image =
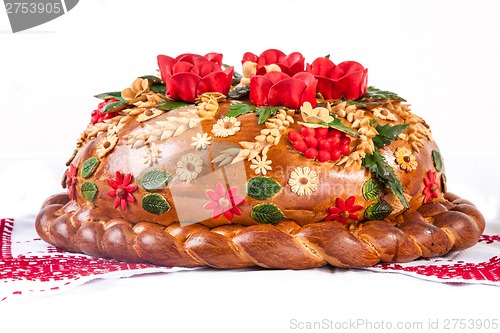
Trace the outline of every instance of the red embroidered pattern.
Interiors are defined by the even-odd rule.
[[[88,257],[84,255],[66,253],[53,246],[49,246],[45,255],[35,255],[31,256],[21,255],[14,257],[11,250],[12,242],[12,233],[14,226],[14,219],[0,219],[0,281],[6,283],[21,280],[46,282],[53,281],[60,281],[69,280],[65,285],[85,276],[99,275],[117,271],[130,270],[138,270],[157,266],[146,264],[130,264],[121,262],[111,259],[105,259]],[[14,291],[13,294],[22,294],[22,291]],[[60,287],[53,287],[48,290],[56,290]],[[32,241],[42,241],[38,237]],[[0,299],[2,302],[6,297]]]

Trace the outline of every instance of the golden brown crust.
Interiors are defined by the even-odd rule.
[[[197,224],[181,226],[177,223],[166,227],[154,223],[142,222],[135,225],[122,219],[112,219],[108,221],[86,221],[82,223],[73,217],[80,212],[50,201],[36,217],[36,227],[42,239],[65,250],[132,262],[147,262],[159,265],[192,267],[205,266],[220,268],[238,268],[254,266],[279,269],[303,269],[321,266],[328,264],[340,267],[369,267],[381,262],[406,262],[421,257],[441,256],[452,250],[460,250],[475,245],[484,229],[484,219],[477,208],[450,194],[442,203],[430,203],[415,211],[408,212],[396,220],[369,221],[350,228],[338,222],[322,222],[307,224],[303,226],[291,221],[283,221],[275,225],[263,224],[251,226],[234,225],[211,228]],[[58,199],[64,201],[66,194],[61,194]]]

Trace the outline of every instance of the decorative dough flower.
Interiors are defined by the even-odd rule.
[[[130,100],[134,99],[138,97],[144,93],[148,93],[150,91],[149,87],[149,83],[147,79],[138,78],[137,77],[129,88],[125,88],[121,93],[122,97],[126,100]]]
[[[391,112],[385,108],[379,107],[376,108],[372,110],[374,117],[384,120],[395,121],[397,120],[396,116]]]
[[[225,138],[226,137],[231,136],[240,131],[240,128],[241,122],[239,121],[234,117],[223,117],[225,118],[220,119],[214,124],[211,132],[216,136]]]
[[[157,58],[162,80],[166,81],[166,95],[175,100],[182,100],[188,102],[194,102],[197,96],[207,92],[218,92],[227,95],[231,86],[234,69],[233,67],[229,67],[222,71],[222,54],[210,53],[204,56],[193,54],[183,54],[175,58],[160,54]]]
[[[160,157],[160,153],[161,153],[156,146],[152,145],[151,148],[147,148],[145,153],[143,156],[145,165],[146,164],[147,164],[151,166],[158,163],[158,161]]]
[[[191,138],[193,141],[191,144],[191,146],[195,147],[197,149],[201,149],[206,150],[211,143],[210,140],[213,138],[207,135],[207,133],[203,133],[203,136],[201,133],[197,133],[196,136]]]
[[[219,108],[219,101],[216,94],[211,93],[205,93],[201,95],[196,99],[198,103],[196,106],[197,112],[200,117],[204,119],[209,119],[214,117]],[[226,97],[223,95],[219,95],[222,96]]]
[[[65,184],[67,188],[68,192],[68,194],[71,200],[75,200],[75,193],[76,175],[77,171],[75,165],[71,164],[68,170],[66,170],[66,180]]]
[[[396,161],[400,167],[402,169],[409,172],[414,170],[417,168],[418,164],[415,157],[410,149],[409,149],[405,147],[399,147],[395,152],[394,154],[396,158]]]
[[[120,171],[116,171],[116,180],[110,179],[106,180],[112,189],[106,194],[111,197],[115,197],[114,206],[115,209],[121,207],[122,212],[126,210],[128,202],[133,203],[135,202],[135,198],[131,194],[139,187],[135,184],[130,184],[132,180],[132,175],[129,173],[124,176]]]
[[[354,205],[355,201],[355,196],[351,196],[345,201],[339,197],[336,200],[336,205],[328,208],[328,214],[325,218],[326,221],[336,220],[342,223],[342,224],[346,224],[348,220],[359,220],[359,216],[355,212],[360,210],[364,207],[360,205]]]
[[[290,76],[282,72],[271,72],[264,75],[255,75],[250,78],[250,101],[259,106],[281,106],[288,107],[292,109],[297,109],[306,102],[310,102],[312,106],[316,106],[316,91],[317,81],[311,73],[300,72],[292,76]]]
[[[367,70],[359,63],[352,61],[347,61],[336,65],[329,59],[325,57],[315,59],[312,64],[306,64],[306,71],[313,74],[318,80],[317,91],[326,99],[337,99],[344,98],[350,100],[354,100],[359,98],[365,94],[367,89]]]
[[[202,170],[203,161],[197,154],[189,153],[181,157],[181,158],[177,163],[177,167],[176,172],[180,179],[184,181],[189,182],[197,177]]]
[[[432,198],[436,198],[439,196],[438,192],[437,192],[440,187],[439,184],[436,179],[437,177],[437,173],[430,170],[429,170],[427,174],[427,178],[424,179],[424,184],[425,186],[423,192],[424,196],[424,203],[427,204]]]
[[[251,163],[250,168],[254,170],[257,175],[261,174],[266,175],[268,170],[272,170],[271,164],[272,162],[271,160],[267,160],[267,156],[264,155],[262,158],[259,154],[253,160],[252,158]]]
[[[165,113],[165,111],[154,108],[149,108],[151,109],[147,109],[142,113],[137,116],[136,120],[141,123],[154,118],[164,113]]]
[[[237,197],[237,191],[238,191],[237,187],[233,187],[226,191],[224,187],[221,183],[217,183],[216,190],[207,190],[206,193],[207,197],[211,200],[202,207],[207,210],[212,210],[212,219],[216,219],[223,215],[230,221],[234,220],[233,219],[233,215],[238,215],[239,217],[242,213],[238,206],[244,204],[245,200],[243,197]]]
[[[98,143],[97,147],[96,152],[99,158],[101,158],[105,156],[112,150],[113,150],[116,145],[118,141],[118,136],[114,133],[110,134],[109,134]]]
[[[321,107],[312,108],[312,104],[308,102],[304,102],[304,104],[300,107],[301,113],[302,119],[303,117],[304,122],[311,123],[323,123],[321,122],[330,123],[335,119],[329,113],[328,109]]]
[[[316,171],[312,170],[308,167],[297,167],[291,172],[290,177],[288,183],[291,187],[292,192],[300,196],[313,194],[312,193],[317,190],[317,186],[319,179]]]

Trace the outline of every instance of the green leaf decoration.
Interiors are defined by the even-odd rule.
[[[91,202],[93,202],[98,191],[98,189],[94,182],[88,181],[84,182],[81,187],[81,192],[84,198]]]
[[[441,175],[441,189],[443,193],[447,193],[447,179],[445,174],[443,172]]]
[[[370,98],[374,98],[378,99],[385,100],[389,99],[394,100],[406,102],[406,100],[396,94],[396,93],[388,91],[384,91],[375,87],[371,86],[367,88],[367,92],[366,95]]]
[[[103,113],[112,112],[116,112],[121,110],[125,108],[125,107],[128,103],[128,101],[123,99],[116,102],[112,102],[107,104],[102,108],[101,112]]]
[[[232,85],[235,86],[239,84],[241,82],[242,76],[241,74],[235,71],[233,71]],[[224,68],[226,68],[230,67],[229,65],[223,64]]]
[[[378,179],[371,178],[363,185],[362,192],[364,198],[369,201],[377,200],[383,193],[385,188],[384,184],[377,180]]]
[[[370,220],[380,220],[384,219],[388,216],[390,215],[393,210],[393,207],[387,202],[383,200],[381,200],[374,203],[368,207],[365,211],[365,217]]]
[[[237,117],[241,115],[250,113],[255,111],[256,108],[255,105],[242,102],[240,103],[235,103],[231,104],[228,108],[228,113],[225,115],[228,117]]]
[[[174,110],[180,108],[190,105],[192,105],[191,103],[181,102],[183,101],[179,101],[167,100],[169,101],[165,101],[159,104],[158,105],[156,108],[161,110],[168,111]]]
[[[443,164],[441,156],[439,152],[435,150],[432,151],[432,156],[436,170],[439,172],[441,172],[443,167]]]
[[[265,123],[268,119],[270,117],[276,114],[279,110],[283,108],[284,107],[278,106],[271,107],[265,106],[260,106],[255,109],[259,118],[258,119],[258,125],[261,125]]]
[[[147,79],[149,84],[161,85],[165,85],[165,82],[161,79],[155,76],[151,75],[147,75],[143,76],[138,77],[142,79]]]
[[[379,134],[373,138],[373,142],[376,148],[382,148],[386,145],[397,139],[397,136],[406,130],[410,126],[407,124],[403,124],[393,125],[388,124],[384,125],[377,125],[375,128]]]
[[[247,184],[247,194],[251,197],[258,200],[264,200],[270,198],[280,191],[281,185],[275,180],[269,177],[259,176],[260,177],[255,177],[249,180]]]
[[[354,137],[359,138],[359,137],[358,133],[349,127],[348,127],[345,125],[343,125],[341,119],[337,117],[334,114],[334,119],[332,122],[328,123],[322,123],[322,124],[332,128],[334,128],[338,130]]]
[[[392,168],[385,160],[379,151],[375,150],[373,154],[368,154],[364,157],[362,161],[362,165],[369,169],[376,177],[379,181],[383,183],[386,187],[390,189],[393,194],[396,195],[405,208],[409,209],[409,205],[404,195],[404,191],[401,183],[395,174]]]
[[[157,193],[150,193],[146,195],[145,195],[142,200],[142,205],[143,209],[150,213],[157,215],[161,215],[168,211],[170,208],[170,206],[165,198],[161,195]]]
[[[283,212],[275,205],[271,203],[263,203],[257,205],[253,207],[251,214],[252,218],[253,218],[258,222],[268,224],[275,224],[285,219],[286,218]]]
[[[95,95],[94,97],[105,100],[106,99],[114,98],[115,99],[119,100],[123,100],[121,93],[121,91],[117,91],[119,92],[107,92]]]
[[[166,183],[172,176],[164,170],[159,169],[157,170],[153,170],[148,172],[141,178],[140,183],[144,190],[149,191],[157,190],[166,188]]]
[[[395,93],[388,91],[384,91],[374,87],[370,85],[367,89],[366,94],[356,100],[340,100],[345,101],[349,104],[357,105],[357,106],[361,107],[376,106],[381,105],[383,100],[393,100],[405,102],[407,101]]]
[[[95,171],[100,163],[99,159],[96,157],[91,157],[85,161],[81,169],[81,176],[84,178],[89,178]]]
[[[245,85],[247,86],[240,87],[233,90],[228,93],[228,98],[231,99],[241,99],[244,97],[249,95],[250,91],[250,85]]]
[[[150,84],[150,90],[156,93],[163,94],[167,93],[166,92],[166,87],[165,85],[157,84]]]

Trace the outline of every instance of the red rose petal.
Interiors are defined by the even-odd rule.
[[[172,72],[172,68],[176,62],[176,60],[168,56],[164,55],[157,55],[157,60],[162,80],[166,81],[167,79],[166,78],[171,76]]]
[[[266,78],[270,79],[273,84],[275,84],[282,80],[289,78],[291,77],[287,74],[282,72],[271,72],[264,75]]]
[[[195,64],[190,71],[191,73],[199,75],[201,77],[203,77],[211,73],[216,72],[222,72],[222,70],[219,65],[209,61],[200,61]]]
[[[276,64],[283,63],[287,65],[288,65],[287,60],[287,56],[282,51],[274,49],[270,49],[265,51],[258,57],[257,66],[258,67],[260,67],[271,64]]]
[[[330,59],[323,57],[314,60],[312,64],[308,66],[307,71],[311,73],[316,76],[321,76],[326,78],[330,77],[330,75],[332,71],[336,66]]]
[[[234,71],[234,67],[232,65],[224,70],[224,72],[226,75],[225,86],[224,84],[223,93],[226,96],[230,89],[232,84],[232,80]]]
[[[325,77],[317,77],[318,82],[317,87],[317,92],[318,92],[326,99],[333,99],[333,89],[335,82],[335,81]]]
[[[198,75],[191,73],[180,73],[172,76],[171,81],[170,92],[169,97],[175,100],[181,100],[187,102],[194,102],[196,95],[196,91],[198,83],[201,79]]]
[[[227,75],[222,72],[213,72],[203,77],[202,77],[197,86],[196,91],[197,96],[202,94],[206,92],[219,92],[223,94],[227,94],[227,92],[224,92],[224,89],[226,82]]]
[[[293,78],[296,78],[301,80],[306,84],[306,88],[303,92],[300,98],[300,106],[304,104],[304,102],[310,102],[312,106],[312,107],[316,107],[316,99],[317,83],[317,79],[312,74],[304,72],[300,72],[293,76]]]
[[[207,60],[212,62],[220,66],[222,66],[222,61],[223,55],[219,53],[215,53],[211,52],[213,53],[209,53],[204,56]]]
[[[297,73],[305,71],[304,70],[304,66],[305,60],[302,54],[298,52],[294,52],[290,54],[287,57],[289,65],[289,68],[287,72],[288,74],[293,76]]]
[[[258,59],[258,56],[250,52],[246,52],[243,56],[241,64],[242,62],[242,64],[247,61],[248,61],[256,63]]]
[[[192,63],[181,61],[182,62],[177,62],[172,68],[172,75],[179,73],[188,72],[190,72],[194,66]]]
[[[362,85],[364,84],[366,75],[365,71],[356,71],[358,72],[353,72],[344,76],[340,79],[335,82],[333,90],[333,98],[337,99],[343,97],[346,99],[351,100],[357,99],[362,96]]]
[[[268,95],[269,91],[273,84],[273,82],[266,76],[256,76],[251,76],[250,83],[250,94],[249,98],[252,103],[256,105],[261,106],[268,105]]]
[[[206,58],[202,56],[197,54],[185,53],[178,56],[177,56],[175,60],[178,62],[189,62],[187,63],[195,64],[200,61],[204,61],[208,60]]]
[[[288,78],[283,80],[282,80],[275,84],[269,89],[268,98],[268,105],[273,106],[285,106],[291,108],[298,109],[301,105],[301,98],[303,94],[307,87],[306,83],[298,79],[294,78]]]

